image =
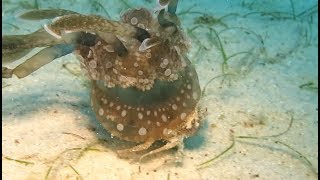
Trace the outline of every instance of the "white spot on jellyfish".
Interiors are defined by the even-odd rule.
[[[139,70],[138,73],[138,75],[141,75],[139,76],[143,75],[143,71]]]
[[[138,134],[142,136],[145,135],[146,135],[147,131],[144,127],[141,127],[138,132]]]
[[[122,110],[121,115],[123,117],[125,117],[127,113],[127,111],[126,110]]]
[[[164,69],[164,67],[165,69],[167,65],[166,65],[162,63],[160,63],[160,67]]]
[[[101,108],[100,108],[98,113],[99,113],[100,116],[103,116],[104,112],[105,111]]]
[[[113,68],[113,70],[114,74],[118,74],[118,73],[117,69]]]
[[[181,92],[182,95],[184,92],[184,90],[182,88],[180,92]]]
[[[114,103],[112,102],[110,102],[109,106],[112,107],[113,107]]]
[[[173,110],[177,110],[177,105],[175,104],[173,104],[172,107]]]
[[[105,75],[104,77],[106,81],[110,81],[110,79],[111,79],[109,75]]]
[[[180,97],[176,97],[176,101],[180,101]]]
[[[147,58],[151,58],[151,53],[147,52],[149,53],[145,53],[147,54],[145,55]]]
[[[189,89],[191,89],[191,85],[189,83],[187,86],[187,89],[191,90]]]
[[[169,64],[169,60],[165,58],[162,63],[164,65],[168,65]]]
[[[116,108],[116,110],[120,110],[121,106],[119,104]]]
[[[139,112],[138,115],[138,117],[140,120],[143,119],[143,114]]]
[[[151,123],[150,119],[149,121],[148,119],[147,124],[150,125]]]
[[[119,81],[123,82],[127,81],[127,77],[122,75],[119,76]]]
[[[159,126],[161,125],[160,122],[156,122],[156,125]]]
[[[148,116],[149,116],[151,112],[149,109],[146,113],[147,115]]]
[[[106,68],[111,68],[112,67],[112,63],[108,61],[107,63],[106,61]]]
[[[132,17],[130,21],[130,22],[132,25],[136,25],[138,23],[138,19],[136,17]]]
[[[164,73],[166,77],[167,76],[170,76],[171,72],[171,69],[166,69]]]
[[[157,116],[157,111],[154,111],[154,116]]]
[[[90,74],[93,80],[97,80],[98,78],[98,73],[95,69],[91,69],[90,73],[92,74]]]
[[[161,117],[162,121],[166,122],[167,120],[167,118],[163,113]]]
[[[135,66],[133,67],[138,67],[139,66],[137,62],[136,61],[133,65]]]
[[[102,99],[103,104],[107,104],[107,102],[108,102],[106,98],[102,98],[101,101]]]
[[[181,120],[184,120],[186,117],[186,113],[181,113],[180,116]]]
[[[198,98],[199,97],[197,92],[193,92],[193,94],[192,95],[194,100],[197,100]]]
[[[96,68],[97,66],[97,64],[95,60],[91,60],[89,63],[90,68]]]
[[[106,87],[111,88],[115,87],[115,84],[111,82],[107,83],[105,83],[105,85]]]
[[[166,128],[163,129],[163,134],[166,135],[168,135],[168,129]]]
[[[183,107],[186,107],[186,103],[184,102],[182,103]]]
[[[119,123],[118,125],[117,123],[117,130],[122,131],[124,128],[123,124]]]

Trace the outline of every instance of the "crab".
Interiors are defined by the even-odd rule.
[[[29,11],[19,17],[26,19],[51,19],[51,23],[45,24],[41,28],[33,33],[25,35],[6,35],[2,37],[2,54],[8,62],[12,62],[23,56],[35,47],[46,47],[33,56],[13,69],[2,67],[2,78],[10,78],[14,75],[19,78],[23,78],[50,62],[65,55],[72,53],[79,59],[82,70],[91,81],[91,106],[102,126],[114,136],[124,140],[139,143],[130,149],[117,150],[119,155],[141,152],[148,149],[157,141],[161,140],[167,142],[163,146],[145,153],[141,158],[181,145],[184,138],[190,136],[198,130],[200,119],[198,104],[201,93],[197,73],[187,56],[190,45],[181,28],[179,20],[175,13],[178,0],[159,1],[161,8],[154,13],[144,8],[136,9],[131,9],[122,14],[120,21],[113,21],[97,15],[85,15],[71,11],[59,9],[49,9]]]

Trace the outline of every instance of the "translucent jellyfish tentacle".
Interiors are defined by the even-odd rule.
[[[150,37],[149,33],[145,30],[131,25],[126,23],[115,21],[105,19],[99,16],[93,15],[89,16],[78,14],[70,14],[72,15],[67,15],[57,19],[47,26],[51,31],[60,36],[62,33],[69,32],[76,32],[80,31],[93,33],[97,33],[101,32],[106,33],[112,33],[116,35],[130,37],[135,38],[142,42],[146,38]]]
[[[51,19],[62,16],[72,14],[80,14],[78,13],[73,11],[62,9],[42,9],[38,10],[32,10],[25,12],[22,13],[17,16],[18,17],[22,19],[29,20],[36,20]]]
[[[22,78],[27,76],[41,67],[49,63],[55,59],[56,59],[70,53],[74,50],[74,45],[64,44],[62,45],[57,45],[43,49],[35,55],[30,58],[12,70],[12,74],[16,75],[18,78]]]

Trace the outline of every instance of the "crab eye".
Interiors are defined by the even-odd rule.
[[[140,42],[143,42],[145,39],[150,38],[150,34],[145,30],[141,28],[137,27],[136,26],[137,30],[136,37]]]

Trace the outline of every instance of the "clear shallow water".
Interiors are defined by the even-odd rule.
[[[294,119],[292,126],[288,132],[277,138],[305,155],[315,167],[317,167],[318,151],[317,107],[318,85],[318,53],[318,26],[317,9],[313,7],[319,2],[285,1],[186,1],[181,0],[177,9],[182,25],[193,44],[189,57],[194,64],[198,73],[201,87],[206,87],[207,96],[200,102],[207,108],[208,113],[199,132],[194,136],[185,140],[185,157],[180,164],[163,162],[166,158],[175,157],[171,151],[144,164],[130,163],[126,160],[118,160],[112,149],[128,144],[109,139],[112,143],[102,143],[99,147],[108,152],[100,153],[91,152],[79,160],[69,157],[54,165],[55,169],[53,176],[61,179],[81,177],[85,179],[113,179],[142,178],[164,179],[168,176],[172,179],[247,179],[251,178],[266,179],[315,179],[316,177],[305,162],[299,158],[287,148],[278,144],[255,141],[247,143],[237,142],[233,151],[212,165],[202,170],[196,170],[196,165],[217,155],[231,144],[230,134],[258,136],[277,134],[287,128],[292,112]],[[66,149],[85,146],[93,142],[99,137],[106,137],[111,135],[101,129],[90,108],[88,89],[82,85],[83,81],[61,68],[62,63],[77,62],[71,54],[48,65],[27,78],[20,80],[15,79],[3,81],[11,85],[3,89],[2,96],[3,156],[34,162],[34,164],[25,166],[3,158],[4,167],[1,175],[6,179],[42,179],[51,165],[50,161]],[[3,34],[21,34],[33,32],[46,22],[34,22],[24,21],[14,18],[16,14],[36,7],[43,8],[63,8],[86,14],[98,14],[118,20],[119,14],[130,6],[135,7],[141,6],[153,9],[157,4],[152,1],[113,1],[94,3],[87,1],[64,1],[48,2],[39,0],[37,5],[23,1],[3,1]],[[206,84],[210,79],[224,73],[231,74],[227,79],[217,78],[207,86]],[[63,135],[63,131],[81,135],[85,140]],[[77,169],[79,175],[67,167],[68,163]],[[125,166],[122,175],[117,172]],[[221,43],[217,39],[214,32],[218,33]],[[201,28],[192,29],[201,24]],[[225,51],[223,55],[221,45]],[[92,127],[98,131],[91,131]]]

